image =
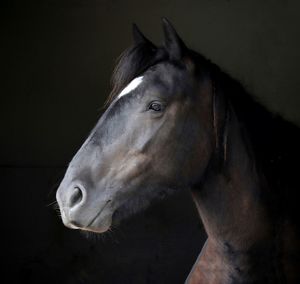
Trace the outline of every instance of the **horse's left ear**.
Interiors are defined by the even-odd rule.
[[[182,60],[187,50],[187,48],[182,40],[177,33],[175,29],[172,25],[166,18],[162,18],[163,29],[164,33],[164,37],[165,39],[164,44],[169,55],[171,60]]]
[[[147,38],[143,34],[135,23],[133,23],[132,26],[132,33],[135,46],[136,45],[141,44],[145,44],[153,47],[154,49],[155,47],[155,45]]]

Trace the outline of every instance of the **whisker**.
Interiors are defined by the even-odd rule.
[[[63,169],[60,169],[55,175],[55,177],[53,177],[53,183],[50,188],[48,193],[48,197],[49,197],[54,193],[55,193],[58,187],[61,182],[62,178],[62,176],[66,170],[67,166],[63,167]]]
[[[55,199],[54,201],[49,203],[50,204],[46,204],[46,207],[49,207],[53,205],[55,206],[57,203],[57,202]]]

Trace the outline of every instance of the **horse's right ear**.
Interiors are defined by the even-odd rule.
[[[147,39],[134,22],[132,25],[132,32],[134,43],[135,45],[142,44],[147,44],[153,46],[151,47],[155,47],[155,45],[148,39]]]
[[[172,24],[169,21],[169,20],[164,17],[163,16],[162,21],[163,28],[165,40],[164,44],[169,54],[171,60],[179,60],[183,59],[187,49],[182,39],[180,38]]]

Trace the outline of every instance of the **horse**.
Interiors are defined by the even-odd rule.
[[[133,45],[122,54],[112,75],[112,91],[107,100],[105,111],[88,137],[73,158],[57,191],[56,196],[64,225],[72,229],[102,233],[129,216],[180,190],[189,189],[206,232],[207,239],[196,262],[187,278],[186,283],[193,284],[265,283],[300,283],[298,198],[297,200],[299,150],[300,140],[298,127],[271,112],[246,91],[242,84],[220,69],[216,64],[187,46],[167,18],[162,18],[164,41],[161,46],[154,45],[133,23]]]

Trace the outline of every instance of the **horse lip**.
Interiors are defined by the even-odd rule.
[[[96,220],[101,214],[106,207],[111,201],[112,200],[108,200],[102,208],[91,220],[86,227],[87,228],[89,228]]]
[[[76,222],[71,221],[67,223],[66,226],[72,229],[79,229],[81,228],[77,226]]]

